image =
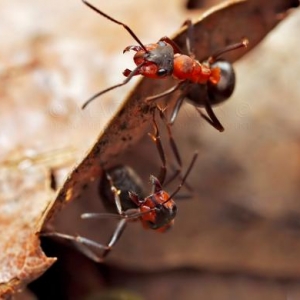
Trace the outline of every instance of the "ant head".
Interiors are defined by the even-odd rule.
[[[153,78],[161,78],[166,77],[172,75],[174,64],[173,62],[174,58],[174,51],[172,46],[167,43],[163,41],[157,42],[159,43],[146,45],[147,52],[141,49],[134,55],[134,61],[137,66],[144,62],[145,63],[140,69],[138,73],[146,77]]]
[[[167,202],[156,206],[155,213],[155,221],[149,221],[147,222],[149,227],[154,230],[159,229],[165,228],[165,229],[170,227],[170,225],[173,225],[177,212],[177,208],[176,204],[172,199]]]
[[[177,213],[177,208],[176,204],[173,199],[175,195],[179,192],[181,188],[184,184],[189,174],[193,167],[198,156],[198,153],[195,153],[187,170],[180,183],[173,193],[170,195],[163,190],[158,180],[153,176],[149,177],[152,182],[154,190],[154,193],[146,198],[141,208],[142,213],[141,218],[146,225],[152,229],[159,229],[161,232],[167,229],[174,223],[174,219]]]
[[[152,211],[148,213],[141,216],[141,218],[146,226],[147,227],[155,230],[160,229],[166,229],[170,227],[173,223],[177,213],[177,208],[176,204],[173,199],[171,199],[169,194],[163,190],[157,192],[146,198],[143,204],[145,208],[145,212],[149,210],[149,207],[151,207]]]

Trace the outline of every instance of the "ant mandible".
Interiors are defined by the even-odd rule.
[[[120,219],[114,231],[107,244],[102,244],[81,236],[75,236],[57,232],[47,232],[41,233],[41,235],[58,237],[72,241],[81,252],[95,262],[102,262],[112,249],[121,236],[125,229],[128,222],[140,220],[145,229],[152,229],[158,232],[164,232],[172,226],[177,212],[177,206],[173,199],[181,189],[190,173],[195,163],[198,156],[197,151],[193,156],[191,161],[177,188],[170,194],[163,189],[163,185],[166,177],[166,159],[163,147],[161,141],[158,126],[153,115],[154,134],[150,135],[151,139],[155,142],[162,164],[158,177],[151,175],[150,180],[152,187],[152,193],[145,198],[141,180],[134,170],[127,166],[121,165],[116,166],[106,171],[99,185],[99,189],[100,193],[103,198],[108,197],[106,200],[109,208],[112,200],[117,213],[85,213],[80,216],[84,219],[94,219],[113,218]],[[174,152],[177,152],[176,144],[170,134],[171,147]],[[103,251],[99,257],[92,249]],[[180,154],[174,153],[175,157]],[[160,111],[161,116],[164,113]],[[180,157],[178,163],[181,163]],[[172,176],[172,180],[176,177]]]
[[[167,37],[161,38],[157,43],[144,45],[129,26],[109,16],[86,1],[81,0],[91,9],[113,22],[124,27],[139,45],[127,46],[122,53],[132,50],[136,52],[133,58],[136,65],[134,70],[125,69],[123,75],[127,77],[123,82],[110,87],[97,93],[85,102],[82,107],[83,109],[91,102],[98,97],[109,91],[127,84],[135,75],[141,75],[150,78],[159,79],[172,76],[181,81],[178,84],[163,93],[146,98],[146,101],[152,101],[170,94],[179,89],[183,91],[175,104],[170,120],[170,124],[173,124],[184,99],[187,97],[195,106],[197,110],[203,118],[219,131],[223,131],[224,129],[212,110],[212,105],[225,101],[230,97],[234,89],[235,83],[235,75],[231,64],[227,61],[220,59],[220,56],[225,53],[248,45],[248,40],[244,39],[238,43],[230,45],[217,52],[201,63],[196,59],[193,50],[193,23],[188,19],[183,25],[187,26],[187,43],[188,55],[182,54],[183,53],[176,43]],[[204,107],[208,115],[203,114],[197,107]]]

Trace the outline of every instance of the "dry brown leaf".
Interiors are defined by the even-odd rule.
[[[55,258],[47,258],[40,247],[40,243],[39,238],[36,233],[40,230],[43,221],[42,217],[45,211],[53,203],[54,193],[50,187],[50,169],[54,170],[70,162],[71,152],[60,151],[36,155],[38,154],[31,153],[25,156],[24,151],[19,150],[15,153],[10,155],[9,159],[2,161],[0,173],[0,227],[2,234],[0,241],[0,295],[4,298],[39,276],[54,263]]]
[[[8,232],[7,239],[3,238],[0,243],[1,291],[3,297],[39,275],[52,263],[53,259],[46,258],[40,250],[38,241],[35,234],[39,230],[46,214],[45,209],[52,206],[53,192],[49,190],[48,167],[32,165],[24,171],[17,168],[13,171],[9,171],[9,182],[15,185],[15,176],[18,182],[31,182],[28,193],[18,192],[18,197],[9,198],[6,193],[1,204],[1,210],[7,203],[7,199],[18,199],[22,204],[5,216],[1,216],[2,232]],[[149,95],[149,89],[154,94],[166,88],[171,82],[163,82],[143,80],[129,99],[110,124],[87,158],[83,162],[73,173],[61,191],[53,209],[47,217],[51,216],[54,211],[61,208],[61,204],[69,201],[81,194],[81,187],[87,184],[92,179],[99,176],[99,159],[108,166],[120,162],[126,162],[131,160],[123,152],[128,146],[133,145],[147,132],[149,124],[149,109],[143,102],[144,94]],[[289,5],[288,1],[271,1],[258,4],[258,1],[235,1],[226,8],[226,3],[218,9],[214,17],[200,21],[196,27],[197,34],[204,34],[203,39],[198,41],[197,56],[203,57],[232,40],[247,36],[251,42],[251,47],[255,46],[277,23],[282,17]],[[29,73],[36,68],[43,71],[42,79],[47,79],[47,72],[55,70],[55,66],[60,65],[60,57],[56,55],[55,49],[61,49],[61,44],[54,44],[52,40],[42,36],[33,41],[33,60],[26,66],[24,75],[21,67],[20,78],[10,86],[7,82],[11,78],[9,74],[2,78],[2,96],[12,97],[16,96],[23,100],[25,94],[27,102],[22,101],[16,102],[17,112],[30,108],[31,112],[37,112],[43,107],[49,108],[50,99],[55,98],[59,101],[72,97],[72,93],[65,92],[64,97],[57,97],[63,82],[69,82],[73,70],[62,68],[63,72],[62,80],[51,82],[53,89],[48,95],[47,88],[50,82],[46,80],[40,85],[29,89],[25,82]],[[141,231],[133,232],[134,237],[124,241],[115,257],[119,262],[141,268],[152,268],[193,263],[194,256],[187,263],[186,259],[178,258],[167,245],[171,243],[177,250],[182,251],[182,240],[178,241],[178,249],[173,235],[181,232],[175,232],[167,238],[155,237]],[[50,111],[49,123],[55,122],[55,127],[48,126],[51,130],[43,132],[37,137],[30,131],[23,132],[18,129],[20,135],[33,136],[41,142],[60,145],[68,139],[79,145],[84,135],[84,126],[76,124],[76,110],[73,105],[66,115]],[[158,161],[155,156],[149,166],[145,167],[142,176],[146,179],[150,173],[155,172]],[[70,135],[65,126],[77,126],[76,134]],[[234,19],[245,32],[236,31],[236,25],[231,22],[233,15],[238,17]],[[157,253],[153,252],[153,248],[143,249],[140,243],[149,246],[149,242],[157,248]],[[177,43],[184,43],[184,33],[178,38]],[[230,58],[235,61],[241,53],[236,53]],[[136,147],[138,153],[144,146],[139,143]],[[7,182],[7,172],[3,169],[4,182]],[[1,119],[5,117],[6,110],[1,110]],[[14,86],[23,86],[25,90],[17,90]],[[19,119],[19,128],[24,128],[23,122]],[[75,233],[76,222],[70,225]],[[81,201],[81,205],[88,207],[88,203]],[[257,29],[253,30],[253,23],[257,24]],[[106,232],[106,224],[100,229]],[[32,141],[29,137],[27,142],[31,146]],[[9,209],[14,201],[10,201],[8,205]],[[136,255],[142,252],[144,257]],[[44,132],[51,132],[48,137]],[[191,149],[187,147],[187,155]],[[210,35],[215,37],[210,41]],[[123,97],[121,91],[118,97]],[[34,185],[36,179],[39,185]],[[196,249],[189,245],[192,251]],[[16,222],[9,222],[12,218]],[[1,271],[7,268],[7,272]],[[70,103],[62,101],[63,104]],[[224,20],[224,25],[220,25]],[[143,157],[143,167],[145,161]]]

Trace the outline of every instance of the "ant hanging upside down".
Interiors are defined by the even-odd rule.
[[[131,50],[136,52],[133,58],[136,65],[134,70],[125,69],[123,75],[127,77],[122,83],[114,85],[97,93],[85,102],[82,107],[83,109],[93,100],[109,91],[127,84],[134,76],[139,75],[154,79],[160,79],[172,76],[180,81],[178,84],[162,93],[154,96],[147,97],[145,101],[149,102],[168,95],[177,90],[181,90],[181,93],[176,102],[169,123],[173,125],[185,97],[195,106],[197,110],[204,119],[219,131],[224,131],[223,127],[215,115],[212,109],[212,105],[220,103],[226,100],[232,95],[235,84],[235,74],[231,63],[225,60],[220,59],[221,55],[227,52],[240,48],[248,47],[248,40],[244,39],[240,42],[228,46],[216,52],[201,63],[195,59],[193,48],[193,43],[194,39],[192,22],[188,20],[183,24],[187,26],[187,40],[186,40],[188,55],[183,54],[183,53],[173,40],[167,37],[163,37],[156,43],[144,45],[132,30],[132,29],[122,22],[116,20],[98,9],[86,1],[82,0],[86,5],[104,17],[115,23],[124,27],[139,45],[129,46],[124,49],[123,53]],[[204,107],[208,115],[203,114],[198,107]]]
[[[190,173],[195,163],[198,156],[197,151],[193,156],[191,161],[177,188],[170,194],[163,189],[167,173],[165,152],[161,142],[160,133],[155,118],[155,111],[153,111],[153,118],[154,134],[149,135],[155,144],[161,160],[162,164],[158,177],[151,175],[150,180],[152,187],[152,192],[149,196],[144,196],[142,181],[135,171],[128,166],[120,165],[116,166],[105,171],[99,186],[99,191],[106,207],[110,208],[112,203],[117,213],[85,213],[80,216],[84,219],[98,219],[111,218],[120,219],[114,231],[107,244],[102,244],[81,236],[77,236],[56,232],[42,232],[41,236],[51,236],[69,240],[73,242],[77,249],[95,262],[102,262],[112,249],[123,233],[128,222],[133,221],[140,221],[145,229],[152,229],[159,232],[164,232],[172,226],[177,212],[177,207],[174,198],[181,189]],[[160,114],[167,128],[168,132],[170,145],[180,169],[169,179],[167,183],[175,179],[181,172],[181,159],[174,139],[161,109]],[[101,256],[95,253],[101,251]]]

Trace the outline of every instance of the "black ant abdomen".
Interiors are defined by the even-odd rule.
[[[103,201],[102,201],[106,209],[111,212],[116,212],[115,199],[114,193],[111,189],[113,181],[113,184],[119,192],[119,196],[121,200],[123,209],[126,210],[136,208],[136,204],[134,204],[129,195],[128,191],[134,192],[135,194],[139,195],[144,198],[147,195],[144,191],[144,186],[142,180],[132,168],[128,166],[120,164],[105,171],[104,175],[99,183],[99,188],[98,186],[99,194]]]
[[[225,60],[220,59],[210,65],[213,68],[220,68],[220,81],[216,84],[210,83],[209,81],[206,85],[200,84],[191,84],[186,96],[187,100],[196,106],[201,107],[205,107],[205,100],[209,102],[210,105],[214,105],[219,104],[229,99],[233,92],[235,87],[235,72],[231,63]]]
[[[232,94],[234,90],[235,86],[235,72],[231,63],[225,60],[220,59],[210,65],[212,66],[210,67],[214,68],[218,67],[220,69],[221,73],[220,81],[215,85],[209,82],[207,83],[208,88],[207,90],[209,99],[210,99],[211,104],[217,104],[223,102],[229,98]]]

